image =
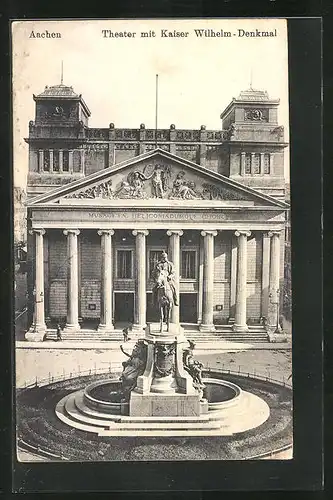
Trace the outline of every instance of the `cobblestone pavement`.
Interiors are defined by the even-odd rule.
[[[118,363],[127,358],[119,351],[106,349],[47,349],[16,349],[16,375],[17,387],[23,386],[25,382],[45,378],[49,376],[60,376],[85,370],[102,369],[104,366],[107,370],[111,363]],[[257,349],[234,352],[207,352],[199,351],[196,357],[206,365],[213,367],[253,373],[254,369],[259,374],[282,380],[283,377],[288,378],[291,373],[291,358],[292,354],[290,349]]]

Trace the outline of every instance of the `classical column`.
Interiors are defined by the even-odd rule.
[[[245,154],[246,156],[245,152],[241,152],[240,163],[240,175],[243,176],[245,175]]]
[[[260,155],[260,173],[261,175],[264,174],[264,163],[265,153],[261,152]]]
[[[68,169],[69,173],[73,173],[73,158],[74,152],[73,150],[69,150],[68,155]]]
[[[236,238],[232,233],[231,238],[231,258],[230,281],[230,294],[229,317],[229,323],[232,324],[235,322],[236,294],[236,290],[237,270],[237,245]]]
[[[274,153],[269,153],[269,167],[268,172],[269,174],[273,174],[274,175],[273,163]]]
[[[62,173],[63,171],[63,150],[59,150],[59,172]]]
[[[180,238],[183,234],[183,230],[168,230],[167,233],[170,239],[169,242],[170,260],[174,265],[175,281],[176,291],[177,289],[178,305],[179,303],[179,288],[180,282],[179,284],[180,266]],[[171,322],[178,324],[179,322],[179,307],[173,305],[171,312]]]
[[[44,300],[44,262],[43,239],[45,233],[45,229],[33,229],[28,232],[35,235],[35,279],[33,296],[34,302],[33,324],[25,336],[27,340],[42,340],[46,329],[45,321]]]
[[[39,150],[38,154],[39,158],[38,163],[38,170],[39,172],[43,172],[44,168],[44,150]]]
[[[134,319],[133,330],[142,331],[146,325],[146,237],[150,232],[146,230],[138,230],[133,230],[132,233],[136,238],[136,269],[135,292],[135,302]]]
[[[267,233],[262,233],[262,265],[261,288],[261,317],[267,319],[268,315],[269,293],[269,281],[270,259],[270,239]]]
[[[269,304],[268,325],[272,327],[276,327],[276,332],[280,331],[279,319],[280,283],[280,231],[270,231],[267,236],[271,239],[270,248],[270,260],[269,283]]]
[[[54,162],[54,153],[53,149],[50,149],[49,152],[49,156],[50,168],[50,172],[53,172]]]
[[[203,238],[200,238],[199,243],[199,266],[198,287],[198,316],[197,321],[198,319],[198,324],[202,324],[202,319],[203,287],[203,277],[204,259],[203,242]]]
[[[203,287],[203,298],[202,321],[200,328],[201,331],[211,331],[215,329],[213,322],[214,280],[214,238],[217,234],[217,231],[213,230],[205,230],[200,233],[203,237]]]
[[[98,327],[98,331],[112,331],[114,328],[112,321],[112,235],[114,235],[114,230],[99,230],[97,235],[101,236],[101,251],[102,255],[101,274],[101,284],[100,323]]]
[[[67,281],[67,318],[65,328],[65,330],[76,330],[80,328],[78,320],[78,248],[77,236],[80,234],[80,230],[69,229],[62,232],[67,236],[67,264],[68,268]]]
[[[251,235],[250,231],[236,231],[235,234],[237,238],[237,268],[236,291],[235,322],[233,326],[233,331],[243,332],[248,330],[246,319],[247,285],[247,238]]]
[[[82,149],[80,149],[80,172],[83,173],[85,172],[85,151],[82,147]]]

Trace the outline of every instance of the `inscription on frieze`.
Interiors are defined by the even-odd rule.
[[[226,220],[228,216],[224,213],[214,213],[208,212],[192,213],[180,212],[182,213],[162,212],[148,212],[135,211],[131,212],[89,212],[88,215],[90,219],[112,219],[134,221],[191,221],[210,220],[214,221],[219,220]]]
[[[145,222],[154,222],[163,223],[177,222],[181,223],[194,222],[198,223],[205,222],[242,221],[272,221],[276,222],[285,220],[283,213],[276,213],[261,211],[252,212],[246,208],[241,212],[233,210],[222,210],[213,212],[209,210],[187,211],[183,210],[175,211],[169,211],[152,209],[142,210],[108,210],[98,209],[94,210],[74,209],[69,210],[65,208],[59,211],[57,206],[57,210],[34,210],[32,218],[33,222],[47,222],[54,221],[66,223],[66,221],[80,221],[83,223],[88,221],[105,222],[126,222],[130,223]]]

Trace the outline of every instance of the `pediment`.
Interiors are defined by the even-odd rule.
[[[29,206],[43,203],[70,204],[74,202],[80,204],[101,203],[113,204],[129,200],[131,204],[142,205],[151,205],[163,203],[191,205],[196,205],[209,202],[240,203],[263,206],[288,207],[285,203],[277,201],[271,197],[262,194],[237,182],[200,166],[194,163],[158,149],[152,152],[139,156],[78,180],[39,196],[30,201]]]

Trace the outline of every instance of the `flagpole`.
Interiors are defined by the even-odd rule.
[[[157,136],[158,118],[158,74],[156,74],[156,93],[155,110],[155,146],[157,149]]]
[[[61,62],[61,85],[63,85],[63,59]]]

